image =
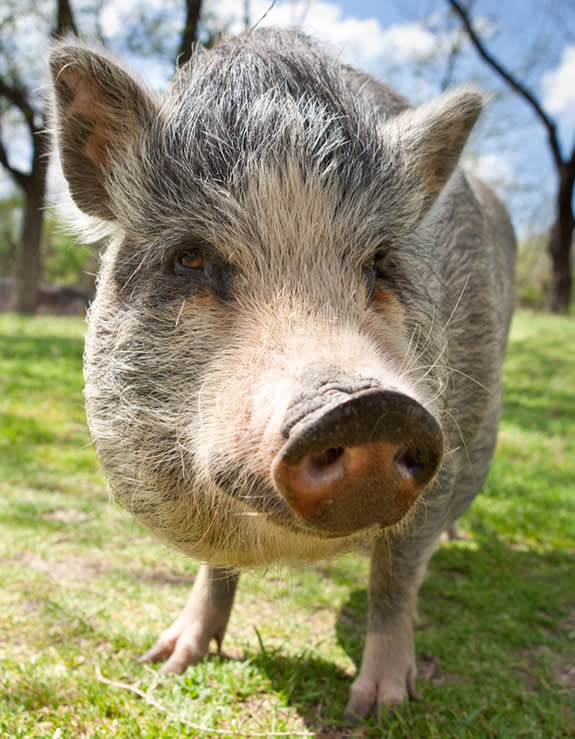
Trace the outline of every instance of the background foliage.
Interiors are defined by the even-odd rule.
[[[0,179],[0,276],[13,275],[23,291],[33,288],[32,272],[55,284],[88,285],[84,260],[90,261],[88,253],[69,250],[60,233],[55,236],[53,218],[47,221],[39,247],[23,248],[42,228],[32,228],[33,213],[44,185],[39,156],[36,175],[30,168],[32,143],[45,129],[46,55],[50,38],[57,32],[77,33],[90,43],[103,44],[123,59],[156,89],[163,89],[178,60],[187,57],[194,35],[207,46],[222,32],[236,33],[257,22],[305,23],[319,14],[337,36],[334,52],[344,54],[351,50],[357,59],[345,59],[361,66],[368,60],[377,67],[369,70],[420,102],[445,87],[473,79],[493,96],[480,125],[481,131],[467,149],[482,175],[495,184],[511,205],[522,242],[520,254],[520,297],[529,307],[549,306],[549,294],[557,291],[558,268],[566,281],[573,270],[573,260],[566,266],[570,251],[564,247],[552,281],[548,226],[557,214],[559,173],[575,172],[575,153],[570,154],[573,122],[565,108],[568,92],[563,94],[562,106],[544,95],[551,79],[575,50],[575,14],[571,3],[561,0],[542,5],[534,0],[513,1],[511,11],[492,0],[477,0],[464,6],[454,0],[408,0],[395,8],[396,23],[373,34],[374,23],[363,16],[337,18],[339,3],[322,1],[291,3],[286,1],[178,0],[156,3],[149,0],[97,3],[86,0],[5,0],[0,11],[0,164],[16,185],[14,191],[6,188],[6,178]],[[483,46],[525,90],[542,103],[548,117],[538,118],[530,107],[475,51],[455,9],[467,12]],[[549,147],[555,135],[555,150],[564,164],[554,172],[540,163],[554,160]],[[366,29],[365,43],[358,43],[354,25]],[[373,53],[374,38],[381,42],[379,63]],[[575,222],[564,204],[566,228]],[[50,177],[50,193],[59,178]],[[19,259],[24,259],[22,270],[15,269]],[[319,35],[313,24],[307,29]]]

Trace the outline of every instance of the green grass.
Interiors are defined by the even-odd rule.
[[[347,735],[339,722],[360,656],[365,630],[367,559],[351,555],[331,563],[248,576],[243,578],[221,658],[213,656],[181,676],[166,676],[135,660],[181,610],[197,566],[163,547],[111,503],[85,428],[81,390],[82,321],[72,319],[0,317],[0,737],[99,738],[163,738],[241,735],[304,732],[311,736],[468,737],[575,737],[575,320],[520,313],[515,318],[505,371],[506,403],[496,458],[486,486],[461,524],[474,538],[440,545],[421,591],[416,639],[422,700],[402,707],[382,728],[371,723]]]

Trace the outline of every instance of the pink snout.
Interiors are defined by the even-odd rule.
[[[320,530],[336,535],[345,535],[374,525],[389,526],[401,520],[436,473],[441,462],[443,445],[441,429],[431,414],[413,399],[399,393],[372,387],[349,395],[342,393],[335,403],[332,393],[328,407],[315,408],[290,428],[288,439],[272,463],[272,476],[275,486],[297,516]]]

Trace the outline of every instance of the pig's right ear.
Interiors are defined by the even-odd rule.
[[[76,205],[87,214],[107,220],[115,220],[113,204],[108,187],[110,176],[116,166],[125,164],[136,154],[145,131],[157,114],[156,104],[148,93],[120,67],[105,57],[79,45],[62,44],[54,46],[49,60],[53,86],[52,121],[63,170]]]

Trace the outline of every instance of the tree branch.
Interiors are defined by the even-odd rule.
[[[16,108],[21,112],[34,144],[35,136],[40,132],[35,122],[35,112],[28,99],[27,91],[22,87],[15,85],[10,85],[0,78],[0,96],[4,97]],[[11,166],[8,160],[7,152],[2,141],[0,143],[1,148],[0,157],[0,163],[17,183],[21,187],[25,189],[29,186],[29,175]]]
[[[575,169],[575,143],[574,143],[569,161],[568,162],[568,166],[573,169]]]
[[[56,25],[52,31],[52,38],[59,38],[67,33],[71,33],[78,37],[78,30],[73,15],[72,9],[69,0],[58,0],[57,7],[57,18]]]
[[[178,66],[185,64],[191,57],[194,44],[197,38],[197,30],[202,4],[202,0],[185,0],[186,12],[186,18],[181,40],[179,53],[177,61]]]
[[[0,78],[0,96],[3,96],[19,109],[27,120],[33,117],[34,112],[28,101],[27,95],[27,91],[21,87],[7,84],[4,80]]]
[[[558,169],[563,163],[560,144],[555,124],[544,111],[539,101],[531,91],[524,85],[489,52],[474,29],[468,11],[456,0],[446,0],[460,18],[471,41],[479,54],[494,71],[501,77],[522,97],[526,100],[535,112],[547,131],[550,146]]]
[[[2,140],[0,138],[0,163],[18,185],[26,191],[29,184],[29,175],[17,169],[10,164],[5,146]]]

